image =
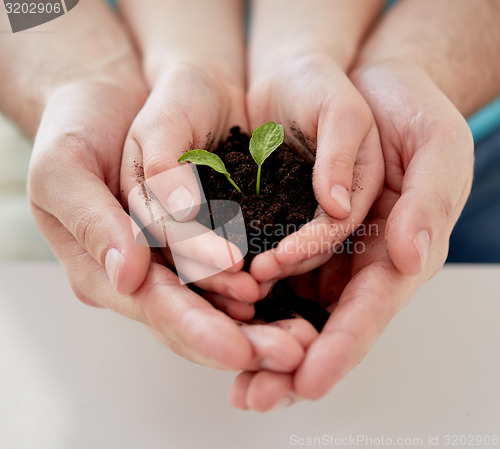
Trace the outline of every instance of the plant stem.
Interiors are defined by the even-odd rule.
[[[256,188],[256,192],[257,196],[260,196],[260,190],[261,172],[261,165],[259,165],[258,168],[257,181]]]
[[[237,191],[238,193],[242,193],[241,190],[231,178],[228,174],[227,176],[226,176],[228,180],[234,187]]]

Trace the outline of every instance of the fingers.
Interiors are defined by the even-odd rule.
[[[383,264],[366,267],[348,285],[344,291],[337,307],[318,338],[310,346],[302,366],[298,369],[295,379],[295,389],[300,396],[314,400],[323,396],[350,371],[358,364],[403,303],[411,296],[416,288],[415,281],[406,281],[394,268],[390,269]],[[390,290],[386,289],[390,285]]]
[[[70,141],[64,146],[50,148],[57,157],[45,154],[46,148],[42,142],[36,141],[29,177],[29,195],[34,207],[41,208],[57,218],[87,252],[106,270],[114,288],[122,294],[130,294],[140,286],[146,274],[149,261],[149,249],[137,244],[132,231],[131,220],[101,178],[80,161],[96,150],[83,143]],[[70,160],[66,156],[73,153],[77,156]]]
[[[194,148],[205,148],[218,141],[231,126],[238,124],[244,125],[243,100],[234,90],[209,75],[208,71],[193,66],[181,65],[166,71],[158,81],[146,104],[134,122],[126,142],[122,164],[121,182],[125,203],[129,210],[155,238],[160,246],[168,245],[175,258],[176,266],[187,282],[193,282],[223,270],[240,271],[243,264],[241,251],[234,245],[193,221],[201,207],[206,208],[206,203],[193,165],[177,163],[178,159],[184,152]],[[191,260],[198,262],[203,266],[216,268],[206,271],[203,276],[191,273],[196,266],[191,263],[185,264],[188,269],[182,270],[178,263]]]
[[[294,337],[301,345],[304,350],[307,350],[310,345],[318,335],[318,331],[314,327],[312,324],[304,319],[294,319],[280,320],[269,324],[272,326],[275,326],[286,331],[290,335]]]
[[[235,407],[244,410],[249,410],[249,407],[246,400],[247,392],[252,380],[256,373],[248,371],[242,371],[236,378],[231,389],[230,396],[230,403]]]
[[[322,265],[333,256],[346,252],[352,255],[358,251],[357,245],[346,238],[353,233],[365,234],[369,231],[368,227],[363,221],[371,206],[379,194],[383,175],[382,161],[379,153],[373,152],[372,157],[368,155],[364,162],[355,166],[356,187],[352,196],[352,213],[346,220],[336,220],[326,214],[319,208],[316,217],[297,231],[284,238],[277,247],[255,257],[250,268],[251,274],[260,282],[297,275],[316,268]]]
[[[125,177],[123,184],[127,188],[125,192],[129,195],[134,185],[137,185],[137,178],[143,175],[147,185],[162,206],[175,221],[188,221],[197,215],[201,201],[200,192],[198,181],[189,164],[180,165],[177,161],[181,155],[191,147],[193,138],[190,129],[190,125],[182,115],[168,119],[164,118],[161,124],[156,122],[156,116],[148,110],[148,102],[136,120],[126,143],[121,176]],[[144,115],[149,118],[148,114],[153,116],[155,120],[148,123],[142,123]],[[131,181],[136,181],[132,185]]]
[[[239,301],[222,295],[208,292],[204,292],[203,296],[218,309],[224,312],[232,318],[236,320],[245,322],[251,320],[255,314],[255,306],[251,303]]]
[[[293,375],[289,373],[283,373],[267,370],[256,371],[246,371],[239,374],[236,378],[232,387],[230,397],[231,404],[236,407],[245,410],[251,409],[256,411],[263,412],[278,408],[287,407],[298,401],[300,397],[294,392]],[[319,334],[310,323],[302,319],[294,319],[292,320],[283,320],[271,323],[271,326],[276,326],[284,330],[297,339],[305,351]]]
[[[250,365],[246,367],[246,371],[250,371],[265,370],[280,373],[289,373],[295,371],[298,367],[303,359],[304,353],[311,344],[318,334],[315,328],[310,323],[303,319],[298,318],[294,319],[282,320],[266,324],[258,324],[244,325],[240,328],[252,344],[254,352],[254,357]]]
[[[388,61],[365,69],[358,69],[352,75],[354,82],[369,104],[377,120],[383,144],[386,167],[386,184],[401,197],[388,219],[386,234],[387,245],[391,258],[398,270],[407,275],[415,275],[425,271],[428,277],[439,268],[445,260],[450,233],[466,200],[471,185],[473,166],[473,143],[470,131],[463,117],[424,70],[417,65],[399,61]]]
[[[142,155],[140,147],[129,139],[126,144],[123,157],[121,184],[123,193],[126,198],[126,204],[132,215],[141,223],[141,227],[154,237],[155,242],[146,242],[142,238],[142,244],[163,247],[168,246],[174,257],[176,266],[181,275],[186,278],[186,282],[192,282],[210,276],[223,270],[228,270],[234,272],[240,271],[243,265],[243,256],[238,247],[197,222],[193,220],[180,223],[175,221],[146,183],[141,168]],[[188,164],[167,171],[161,178],[168,178],[172,172],[176,173],[180,170],[180,178],[184,178],[183,174],[186,168],[194,176]],[[201,208],[199,202],[193,211],[197,211]],[[202,207],[206,214],[207,206],[205,202]]]
[[[252,261],[250,272],[260,282],[296,275],[315,268],[326,262],[337,249],[336,245],[341,243],[360,226],[373,203],[381,192],[384,178],[384,164],[379,136],[373,117],[366,103],[343,72],[331,58],[315,55],[297,57],[263,77],[253,75],[248,96],[249,113],[251,124],[257,124],[270,119],[284,123],[287,129],[287,142],[292,142],[297,151],[303,154],[316,151],[313,181],[314,190],[322,213],[299,231],[288,236],[275,249],[259,255]]]
[[[395,265],[403,274],[414,275],[423,271],[433,275],[441,267],[446,259],[450,234],[464,206],[471,188],[473,172],[473,141],[469,130],[463,119],[459,118],[450,126],[442,125],[425,144],[416,150],[405,172],[400,198],[390,215],[386,233],[387,247]]]
[[[150,95],[145,105],[135,120],[127,139],[122,176],[135,178],[134,162],[140,164],[147,184],[163,207],[178,221],[190,220],[196,216],[200,202],[200,192],[196,177],[187,164],[180,165],[177,160],[185,152],[193,148],[208,146],[211,133],[216,132],[213,138],[219,138],[221,129],[215,129],[218,115],[207,113],[207,109],[213,108],[216,113],[221,101],[212,85],[207,86],[208,78],[204,72],[177,68],[166,73],[159,80]],[[200,84],[208,88],[200,93]]]
[[[339,219],[346,219],[351,213],[351,192],[353,187],[353,173],[359,150],[364,140],[368,139],[369,148],[363,156],[373,158],[371,154],[373,150],[380,152],[380,147],[378,143],[373,118],[367,106],[360,101],[356,101],[359,94],[353,90],[352,95],[354,99],[349,99],[324,102],[319,115],[317,146],[313,182],[316,198],[323,209],[329,216]],[[371,134],[367,137],[369,130]]]
[[[250,266],[250,272],[255,279],[261,283],[268,282],[275,282],[281,279],[285,279],[291,276],[295,276],[309,272],[322,265],[329,260],[332,254],[327,252],[324,253],[307,260],[298,262],[294,264],[281,264],[272,249],[255,257]]]
[[[371,206],[380,194],[383,182],[384,170],[382,153],[377,130],[374,123],[360,146],[354,169],[349,173],[349,180],[352,176],[351,197],[351,212],[348,218],[338,220],[331,216],[322,206],[328,206],[331,202],[326,196],[327,189],[325,186],[333,175],[328,169],[328,165],[324,166],[319,162],[326,156],[317,156],[313,180],[315,191],[320,207],[316,218],[296,232],[283,239],[275,250],[277,261],[282,264],[289,265],[308,259],[329,251],[335,251],[337,245],[342,246],[341,243],[360,226],[363,222]],[[316,184],[317,177],[321,180]]]
[[[386,218],[400,196],[386,188],[383,195],[375,204],[368,221],[377,231],[360,238],[366,250],[351,259],[351,279],[342,292],[338,303],[329,307],[335,309],[322,331],[309,347],[301,367],[297,370],[294,380],[294,387],[297,394],[306,399],[318,399],[324,395],[361,361],[371,346],[403,304],[407,302],[422,281],[419,277],[405,276],[395,268],[386,249],[384,237]],[[332,286],[337,282],[333,279],[322,279],[321,294],[337,293]],[[326,267],[326,274],[331,273],[330,267]],[[342,283],[345,277],[340,273]]]
[[[214,309],[209,303],[186,287],[180,285],[178,278],[166,268],[154,263],[150,265],[146,280],[133,295],[122,295],[114,291],[103,269],[86,252],[58,220],[40,209],[34,209],[34,215],[38,225],[64,267],[76,295],[86,303],[95,302],[122,315],[143,323],[149,327],[160,341],[175,352],[193,362],[216,368],[239,370],[245,369],[252,361],[253,354],[252,346],[234,321],[221,312]]]
[[[188,164],[179,164],[178,159],[184,152],[196,148],[206,148],[219,141],[232,126],[245,124],[243,93],[235,93],[229,86],[223,85],[204,69],[181,65],[166,71],[157,82],[144,107],[134,122],[127,140],[127,155],[124,159],[125,165],[121,174],[126,178],[135,178],[134,164],[140,164],[148,186],[164,208],[178,221],[186,221],[196,217],[200,204],[200,189],[198,181]]]
[[[316,334],[309,324],[296,319],[284,329],[260,325],[239,327],[231,318],[216,310],[205,300],[180,284],[178,278],[165,268],[156,264],[151,265],[145,283],[131,296],[118,295],[112,288],[103,270],[86,252],[63,226],[56,219],[37,207],[33,212],[40,228],[64,266],[76,295],[84,302],[109,308],[123,315],[146,324],[161,342],[186,359],[211,367],[240,370],[272,368],[280,372],[290,372],[298,367],[304,355],[304,349]]]
[[[133,117],[140,107],[142,96],[132,89],[126,93],[121,89],[105,83],[69,85],[54,92],[47,103],[35,142],[29,170],[28,191],[33,208],[39,208],[58,219],[77,241],[100,265],[106,269],[114,287],[121,293],[127,294],[136,290],[144,280],[150,258],[148,249],[136,244],[130,220],[115,197],[119,196],[118,173],[123,143]]]
[[[252,292],[255,281],[251,275],[245,272],[230,274],[223,272],[212,277],[196,282],[196,285],[204,291],[204,297],[208,299],[214,306],[223,311],[236,320],[243,321],[249,321],[255,316],[255,307],[253,303],[258,300],[265,298],[274,285],[274,282],[263,283],[257,285],[258,289],[256,298]],[[242,275],[249,286],[245,287],[243,282],[238,282]],[[236,289],[227,287],[228,285],[237,286]],[[221,277],[230,276],[227,280]],[[227,293],[220,293],[227,290]]]
[[[261,369],[269,370],[277,372],[292,372],[298,367],[302,360],[304,355],[304,350],[300,343],[289,333],[275,326],[265,325],[246,325],[241,327],[241,330],[252,344],[255,356],[251,364],[244,369],[249,371]]]
[[[223,272],[195,281],[194,284],[198,287],[208,292],[214,292],[243,303],[253,303],[260,299],[260,287],[253,277],[247,272],[241,271],[235,273]],[[200,274],[200,269],[196,267],[195,272]],[[190,261],[189,266],[194,266]]]
[[[244,410],[254,410],[260,412],[266,412],[271,410],[290,406],[299,398],[293,392],[293,384],[292,375],[265,371],[255,372],[244,372],[239,374],[235,380],[230,395],[230,400],[232,405],[237,408]]]
[[[105,268],[114,288],[122,294],[130,294],[139,287],[145,276],[149,259],[149,249],[137,244],[133,234],[130,219],[108,188],[94,175],[80,171],[78,178],[74,176],[67,180],[66,187],[67,193],[63,199],[54,197],[49,193],[44,194],[45,190],[40,191],[38,206],[42,208],[58,218],[89,254]],[[50,191],[52,182],[48,182],[44,184]],[[29,188],[34,189],[37,182]]]

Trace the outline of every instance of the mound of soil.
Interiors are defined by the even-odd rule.
[[[298,229],[313,218],[317,205],[312,186],[312,164],[305,161],[283,143],[264,163],[262,167],[260,196],[256,195],[257,166],[249,152],[249,136],[241,132],[239,128],[233,128],[227,140],[220,143],[214,152],[223,160],[231,177],[242,190],[242,194],[238,193],[223,175],[205,166],[198,166],[198,172],[207,200],[230,200],[239,204],[243,214],[247,233],[248,251],[245,260],[247,269],[252,259],[258,254],[274,247],[285,237]],[[268,322],[295,317],[299,315],[311,322],[320,331],[330,314],[311,300],[299,297],[283,282],[279,282],[268,296],[256,304],[256,319]],[[220,216],[221,212],[212,209],[212,214]],[[206,217],[199,220],[205,222]]]

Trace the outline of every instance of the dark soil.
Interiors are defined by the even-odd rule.
[[[240,132],[239,128],[233,128],[227,140],[220,143],[214,152],[223,160],[231,177],[241,189],[243,194],[238,193],[224,176],[205,166],[198,166],[198,172],[207,200],[230,200],[239,204],[244,217],[248,243],[248,252],[245,259],[247,269],[252,259],[258,254],[274,247],[285,237],[298,229],[313,218],[317,205],[312,186],[312,164],[305,161],[284,144],[267,159],[262,167],[260,196],[256,195],[257,166],[249,152],[249,136]],[[299,315],[311,322],[320,331],[330,314],[316,303],[298,296],[282,282],[278,282],[269,296],[256,304],[256,319],[268,322],[295,317]],[[230,219],[231,210],[226,207],[216,210],[218,204],[214,203],[211,206],[211,216],[200,214],[198,220],[205,224],[217,227]],[[215,216],[219,224],[212,221]],[[233,242],[235,236],[228,236]],[[245,242],[239,242],[243,248]]]

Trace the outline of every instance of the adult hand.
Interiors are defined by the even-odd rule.
[[[94,82],[72,84],[59,89],[50,97],[36,138],[29,178],[29,196],[35,220],[64,267],[77,298],[88,304],[108,308],[146,325],[160,341],[180,355],[195,362],[218,368],[245,369],[257,369],[263,364],[277,370],[290,371],[296,369],[305,352],[295,340],[279,329],[268,331],[266,335],[258,330],[239,326],[230,318],[185,286],[181,286],[177,277],[166,267],[150,261],[150,249],[136,243],[130,219],[119,202],[119,176],[122,148],[130,123],[144,98],[144,92],[140,90],[133,92],[130,86],[121,87],[107,83]]]
[[[150,249],[137,244],[130,219],[119,202],[120,194],[119,175],[124,143],[132,122],[145,102],[147,93],[138,62],[122,26],[101,0],[89,0],[78,7],[78,14],[68,14],[40,28],[50,30],[34,39],[32,34],[20,33],[1,39],[0,46],[6,62],[0,69],[2,91],[0,107],[29,133],[37,133],[29,173],[29,198],[36,222],[64,267],[75,294],[85,303],[108,308],[147,325],[162,342],[188,359],[211,366],[250,370],[266,358],[274,368],[295,369],[303,356],[303,349],[289,344],[290,350],[279,354],[275,346],[251,342],[253,330],[243,332],[235,322],[185,286],[181,287],[178,278],[165,267],[151,261]]]
[[[379,125],[386,164],[386,181],[382,196],[376,202],[359,235],[353,238],[359,251],[334,257],[320,271],[318,279],[320,299],[333,313],[321,333],[308,347],[304,361],[295,373],[243,373],[236,379],[232,394],[234,406],[264,411],[276,405],[288,405],[302,398],[317,399],[323,396],[362,360],[374,342],[397,312],[411,297],[418,287],[438,271],[446,259],[449,238],[452,229],[465,203],[471,186],[473,169],[473,143],[469,129],[463,117],[423,71],[410,64],[391,61],[367,68],[354,74],[355,84],[365,96]],[[271,385],[274,392],[270,400],[268,392]]]

